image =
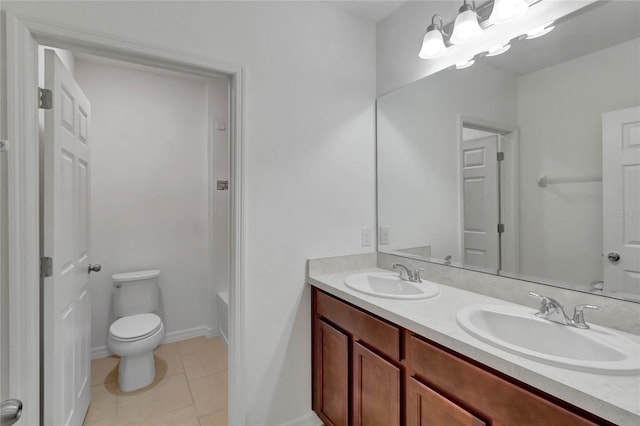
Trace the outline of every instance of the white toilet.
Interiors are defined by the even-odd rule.
[[[144,271],[116,274],[112,276],[114,282],[113,303],[115,316],[119,318],[109,327],[108,346],[111,351],[121,357],[119,368],[118,384],[122,391],[132,391],[145,387],[153,382],[155,375],[155,367],[153,351],[163,340],[165,332],[161,318],[153,312],[158,311],[160,291],[158,284],[159,270]]]

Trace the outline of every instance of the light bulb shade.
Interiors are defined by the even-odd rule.
[[[443,36],[440,30],[436,28],[430,28],[433,26],[429,26],[429,28],[423,39],[422,46],[418,56],[423,59],[429,59],[436,58],[442,56],[447,52],[447,48],[444,42]]]
[[[455,68],[458,70],[465,69],[471,67],[475,62],[475,60],[473,58],[468,60],[460,62],[455,65]]]
[[[496,56],[506,52],[510,49],[511,45],[509,43],[505,43],[507,44],[494,46],[494,47],[489,49],[486,55],[486,56],[490,57],[492,56]]]
[[[533,29],[526,33],[526,39],[534,39],[542,36],[547,34],[553,30],[556,27],[552,25],[552,22],[550,22],[544,25]]]
[[[526,0],[495,0],[494,3],[492,12],[489,18],[489,22],[492,24],[503,24],[515,20],[525,14],[528,9],[528,4]]]
[[[468,5],[465,4],[461,9],[455,20],[453,32],[449,41],[454,44],[461,44],[469,42],[475,39],[481,35],[482,29],[479,24],[477,15],[473,9]]]

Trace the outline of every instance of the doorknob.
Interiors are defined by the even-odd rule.
[[[94,272],[99,272],[101,269],[101,265],[99,264],[90,264],[88,268],[88,271],[89,273]]]
[[[608,260],[612,262],[618,262],[620,259],[620,255],[617,253],[612,252],[607,255]]]
[[[23,405],[21,401],[16,399],[10,399],[3,401],[0,405],[0,424],[4,426],[10,426],[17,422],[21,417]]]

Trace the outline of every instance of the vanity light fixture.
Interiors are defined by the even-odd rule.
[[[475,39],[481,35],[483,30],[480,26],[475,8],[471,5],[467,4],[467,0],[463,0],[463,4],[459,9],[457,16],[454,23],[454,28],[449,41],[453,44],[461,44],[469,42]]]
[[[500,45],[490,48],[485,56],[491,57],[492,56],[496,56],[501,54],[504,53],[510,49],[511,45],[511,44],[507,43],[506,44]]]
[[[471,67],[475,62],[475,61],[473,58],[469,59],[469,60],[457,63],[455,66],[456,69],[459,70]]]
[[[427,30],[423,40],[421,49],[418,56],[423,59],[430,59],[442,56],[446,53],[447,49],[443,36],[443,22],[440,15],[437,14],[432,17],[432,23],[427,28]],[[438,18],[440,22],[439,27],[435,22],[436,18]]]
[[[484,30],[494,25],[511,22],[522,16],[532,7],[543,0],[488,0],[476,7],[475,0],[463,0],[463,4],[459,9],[454,21],[444,24],[443,19],[439,14],[433,15],[431,22],[427,27],[418,56],[422,59],[429,59],[438,58],[446,54],[449,47],[470,42],[481,36]],[[517,40],[537,38],[550,32],[554,28],[553,21],[539,27],[535,28],[519,36]],[[493,48],[487,52],[483,52],[483,56],[494,56],[506,52],[510,47],[509,42]]]
[[[535,28],[526,33],[526,34],[525,38],[528,40],[537,38],[547,34],[552,31],[555,27],[552,22],[550,22],[546,24]]]
[[[527,12],[529,5],[526,0],[495,0],[493,6],[489,21],[492,24],[504,24],[515,20],[523,15]]]

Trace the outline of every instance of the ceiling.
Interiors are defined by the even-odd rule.
[[[370,22],[377,23],[393,13],[397,9],[404,4],[408,0],[364,0],[360,1],[342,0],[326,0],[326,3],[360,17]]]

